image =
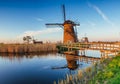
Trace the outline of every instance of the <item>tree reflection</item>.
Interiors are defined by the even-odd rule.
[[[34,53],[24,54],[20,54],[6,53],[0,53],[0,57],[3,58],[10,60],[11,62],[16,60],[19,61],[20,61],[25,58],[31,59],[35,56],[37,56],[39,58],[40,57],[44,57],[49,55],[50,54],[54,56],[56,55],[56,52],[49,52],[45,53],[47,52],[44,52],[40,53]]]

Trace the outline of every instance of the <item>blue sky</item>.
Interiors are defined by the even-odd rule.
[[[57,41],[62,40],[63,36],[63,32],[62,28],[57,27],[55,28],[46,28],[45,24],[48,23],[63,23],[63,18],[61,5],[64,4],[65,4],[66,10],[66,15],[67,19],[73,20],[81,25],[80,27],[77,27],[78,31],[78,35],[79,39],[80,39],[86,35],[89,39],[91,41],[99,41],[97,40],[106,41],[113,41],[120,40],[120,23],[119,25],[120,19],[120,9],[119,11],[120,5],[120,0],[0,0],[0,42],[22,42],[22,37],[28,35],[34,36],[35,39],[45,41]]]

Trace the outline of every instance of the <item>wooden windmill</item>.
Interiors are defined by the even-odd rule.
[[[59,26],[63,28],[64,32],[63,39],[63,43],[65,43],[72,42],[70,43],[78,42],[77,33],[77,31],[76,26],[80,26],[80,24],[78,24],[70,20],[66,20],[65,6],[63,4],[62,6],[63,10],[63,14],[64,22],[62,23],[47,23],[46,26]]]

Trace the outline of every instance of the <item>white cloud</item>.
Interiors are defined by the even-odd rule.
[[[105,21],[113,26],[115,24],[111,21],[110,20],[103,12],[100,8],[90,3],[88,3],[88,6],[94,8],[92,9],[96,9],[95,10],[104,20]]]
[[[96,25],[94,22],[90,21],[87,22],[93,27],[97,26]]]
[[[38,21],[43,21],[43,19],[39,18],[34,18]]]
[[[41,35],[48,34],[56,32],[58,32],[62,29],[60,28],[46,28],[46,29],[35,31],[26,31],[22,34],[17,37],[20,38],[26,36],[32,36]]]

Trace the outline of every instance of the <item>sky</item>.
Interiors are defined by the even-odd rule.
[[[49,28],[44,25],[47,23],[64,23],[63,19],[62,4],[65,4],[66,12],[66,16],[67,20],[71,20],[77,23],[80,23],[80,26],[77,27],[78,34],[78,38],[80,39],[85,36],[87,36],[88,37],[90,41],[120,41],[120,23],[119,25],[120,19],[120,9],[119,11],[120,5],[120,0],[0,0],[0,42],[9,43],[16,42],[23,42],[23,37],[29,35],[33,37],[34,37],[34,39],[46,42],[47,41],[55,42],[56,41],[62,41],[63,39],[63,29],[60,27]]]

